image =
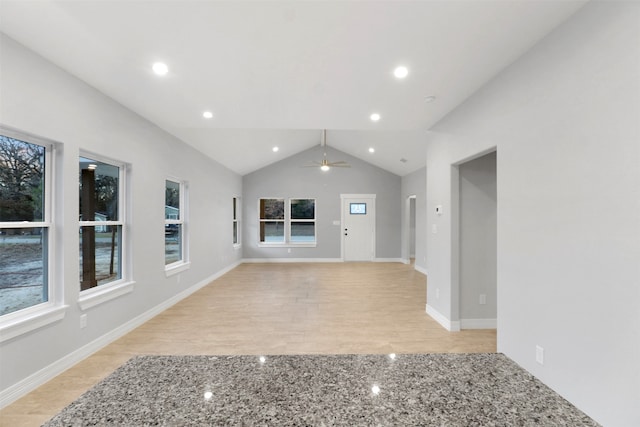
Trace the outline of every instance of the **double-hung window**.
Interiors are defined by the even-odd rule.
[[[285,243],[285,203],[284,199],[266,198],[261,198],[259,201],[259,225],[260,243]]]
[[[296,245],[316,245],[316,230],[315,199],[307,198],[278,199],[274,198],[260,198],[259,203],[259,243],[267,245],[273,244]]]
[[[233,240],[233,246],[240,246],[240,227],[239,220],[240,216],[239,197],[233,197],[233,232],[232,236]]]
[[[165,254],[165,269],[168,275],[174,274],[189,267],[188,256],[187,221],[186,223],[187,213],[187,187],[184,181],[173,179],[167,179],[165,182]]]
[[[53,300],[54,288],[49,284],[52,276],[50,267],[53,265],[51,204],[52,188],[52,145],[26,142],[32,138],[0,128],[0,316],[36,307]]]
[[[290,199],[290,206],[289,213],[290,225],[289,242],[292,243],[312,244],[316,243],[315,222],[315,199]]]
[[[79,237],[79,274],[81,293],[103,285],[119,283],[125,279],[123,258],[123,246],[125,230],[125,199],[124,195],[125,175],[125,168],[123,164],[91,154],[81,154],[79,161],[79,214],[80,218]]]

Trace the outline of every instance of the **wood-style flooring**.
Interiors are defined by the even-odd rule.
[[[426,295],[426,277],[409,265],[397,263],[293,263],[289,264],[243,264],[17,401],[0,412],[0,426],[39,426],[131,357],[146,354],[178,355],[263,354],[348,354],[496,352],[496,330],[469,330],[449,333],[425,313]]]

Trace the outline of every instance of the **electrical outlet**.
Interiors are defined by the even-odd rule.
[[[538,345],[536,345],[536,362],[542,365],[544,364],[544,348]]]
[[[82,314],[80,317],[80,327],[82,328],[86,328],[87,326],[87,314]]]
[[[485,305],[486,303],[486,294],[480,294],[479,297],[479,304],[481,305]]]
[[[438,230],[437,224],[432,224],[432,234],[437,234]]]
[[[290,253],[291,253],[291,248],[288,248],[287,252]]]
[[[439,288],[436,288],[436,299],[439,299],[440,295],[440,291]]]

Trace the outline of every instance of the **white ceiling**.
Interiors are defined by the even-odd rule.
[[[328,128],[328,145],[402,176],[425,166],[425,142],[428,129],[582,6],[586,0],[528,1],[523,0],[487,1],[212,1],[162,0],[78,1],[0,0],[1,31],[237,173],[245,174],[320,143],[321,129]],[[153,74],[150,67],[154,61],[166,61],[171,71],[163,78]],[[401,63],[410,69],[406,80],[393,78],[393,68]],[[373,111],[383,116],[376,124],[368,119]],[[201,117],[205,109],[214,112],[213,120]],[[425,103],[426,96],[436,96],[435,102]],[[281,148],[277,154],[270,151],[275,144]],[[370,146],[377,150],[373,155],[367,151]]]

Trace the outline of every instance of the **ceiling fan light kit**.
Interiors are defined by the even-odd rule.
[[[346,162],[344,161],[328,162],[327,157],[326,128],[322,132],[322,136],[321,145],[323,149],[323,157],[322,161],[318,162],[315,161],[308,164],[303,167],[319,167],[324,172],[329,171],[331,168],[336,167],[348,168],[352,167]]]

